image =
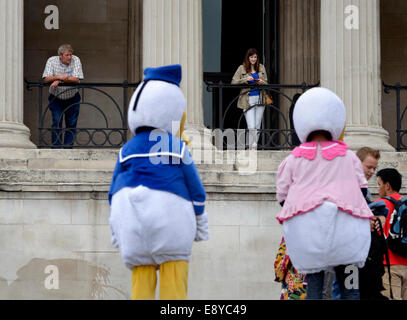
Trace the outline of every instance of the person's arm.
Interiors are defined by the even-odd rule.
[[[64,81],[65,82],[67,78],[68,80],[68,75],[66,74],[61,74],[53,76],[48,76],[44,78],[44,82],[49,83],[51,83],[50,87],[53,88],[57,87],[60,83]]]
[[[253,80],[253,78],[251,76],[247,77],[245,72],[243,75],[244,68],[242,64],[237,70],[233,76],[231,84],[247,84],[249,80]]]
[[[292,179],[292,175],[291,168],[289,164],[289,162],[290,156],[289,156],[281,163],[278,169],[277,176],[276,191],[276,195],[277,201],[281,204],[279,205],[284,205],[288,192],[289,189],[293,181]]]
[[[44,81],[48,83],[52,82],[51,83],[50,87],[53,88],[57,87],[61,82],[66,83],[79,83],[80,79],[76,77],[72,76],[70,76],[67,74],[60,74],[62,75],[51,76],[44,78]]]
[[[67,74],[55,74],[55,72],[53,66],[53,58],[49,58],[46,63],[42,78],[43,78],[45,83],[51,83],[50,87],[53,88],[57,87],[60,83],[60,82],[65,80],[68,76]]]
[[[44,81],[48,83],[52,82],[51,83],[50,87],[53,88],[57,87],[61,82],[68,83],[79,83],[80,79],[76,77],[72,76],[70,76],[67,74],[60,74],[62,75],[51,76],[44,78]]]
[[[199,174],[190,154],[188,150],[186,150],[181,166],[183,172],[188,190],[192,199],[193,207],[195,212],[196,224],[196,230],[195,241],[209,240],[208,216],[205,211],[205,207],[206,193],[200,178]]]
[[[259,76],[260,82],[259,80],[258,84],[268,84],[268,80],[267,73],[265,69],[264,65],[260,65],[259,72]]]
[[[80,79],[74,76],[69,76],[64,80],[62,81],[65,83],[79,83]]]
[[[188,190],[193,203],[195,214],[199,215],[204,213],[206,196],[206,193],[197,169],[188,150],[185,150],[185,154],[182,163],[181,168],[183,172]]]
[[[68,77],[68,75],[66,74],[60,74],[58,75],[52,76],[48,76],[44,78],[44,82],[48,83],[58,81],[65,81]]]
[[[74,64],[73,71],[72,75],[67,78],[64,82],[69,83],[79,83],[81,79],[82,81],[84,78],[83,72],[82,68],[82,65],[79,57],[75,56],[73,58]]]
[[[51,83],[50,87],[53,88],[57,87],[62,81],[65,81],[62,79],[67,79],[67,76],[69,75],[64,74],[53,76],[49,76],[43,79],[47,83]]]
[[[75,56],[74,61],[74,68],[73,73],[72,75],[66,74],[68,73],[62,74],[53,75],[51,63],[50,59],[48,60],[43,74],[44,82],[48,83],[52,83],[50,87],[55,87],[59,85],[61,82],[68,83],[79,83],[79,81],[84,78],[83,77],[82,65],[79,58]]]

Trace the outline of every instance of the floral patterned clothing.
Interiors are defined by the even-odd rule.
[[[288,255],[286,253],[286,245],[283,237],[278,251],[274,265],[275,273],[275,281],[282,283],[282,288],[281,293],[280,300],[304,300],[306,296],[307,286],[306,278],[304,274],[300,274],[293,266]]]

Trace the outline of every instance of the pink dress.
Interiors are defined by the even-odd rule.
[[[290,256],[294,266],[300,273],[314,273],[340,265],[354,264],[359,267],[363,266],[367,256],[370,245],[370,226],[369,221],[373,216],[364,198],[360,188],[366,188],[367,184],[359,158],[354,154],[344,142],[338,141],[304,143],[295,149],[281,164],[278,170],[277,181],[277,200],[284,203],[283,209],[277,216],[278,221],[283,224],[283,231],[287,246],[287,252]]]

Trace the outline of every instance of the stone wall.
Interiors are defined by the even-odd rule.
[[[0,268],[0,299],[131,299],[131,271],[125,268],[119,252],[110,245],[110,230],[108,225],[109,209],[105,193],[74,192],[64,193],[40,192],[6,193],[0,192],[0,209],[2,213],[0,224],[2,264]],[[247,197],[232,197],[216,194],[208,194],[207,209],[210,215],[210,241],[193,244],[189,275],[189,299],[279,299],[279,284],[274,282],[273,264],[276,251],[281,234],[280,228],[274,220],[275,202],[265,199],[262,195]],[[48,285],[52,278],[56,287]]]
[[[108,225],[109,209],[107,194],[118,151],[64,150],[25,150],[9,149],[4,151],[0,164],[0,251],[3,262],[0,266],[0,299],[129,299],[131,295],[131,272],[124,267],[119,252],[110,245],[110,229]],[[251,173],[241,171],[245,152],[235,153],[222,153],[223,161],[214,164],[196,162],[208,195],[206,209],[209,215],[210,241],[194,243],[189,270],[189,299],[279,299],[280,284],[275,282],[273,264],[282,234],[282,230],[275,217],[280,209],[275,199],[275,179],[278,166],[288,152],[258,152],[252,160],[256,165]],[[404,153],[384,152],[379,163],[379,168],[394,167],[401,171],[406,182],[407,157]],[[373,195],[377,198],[377,182],[373,177],[368,185]],[[407,190],[404,186],[400,193],[406,194]]]
[[[108,225],[109,210],[107,193],[118,151],[62,150],[23,150],[11,149],[5,152],[0,164],[0,250],[3,260],[0,270],[0,299],[129,299],[131,294],[131,272],[124,267],[119,252],[110,245],[110,229]],[[281,230],[275,218],[278,206],[275,200],[273,184],[275,173],[268,170],[275,168],[285,153],[277,153],[271,162],[267,155],[255,160],[264,171],[241,175],[236,170],[236,164],[226,162],[230,154],[226,156],[224,164],[197,164],[208,194],[207,209],[210,225],[211,240],[194,244],[191,258],[189,278],[189,299],[279,299],[280,284],[274,282],[273,263],[281,236]],[[49,279],[58,279],[57,289],[52,286],[57,284]]]

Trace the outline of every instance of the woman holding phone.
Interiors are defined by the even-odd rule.
[[[248,145],[250,149],[257,149],[257,143],[258,139],[257,130],[261,128],[261,124],[265,106],[258,106],[265,98],[264,93],[259,90],[249,90],[243,88],[240,93],[237,106],[241,109],[243,109],[249,132]],[[234,75],[231,84],[267,84],[267,74],[264,65],[260,63],[258,52],[254,47],[247,50],[242,66],[240,65]]]

